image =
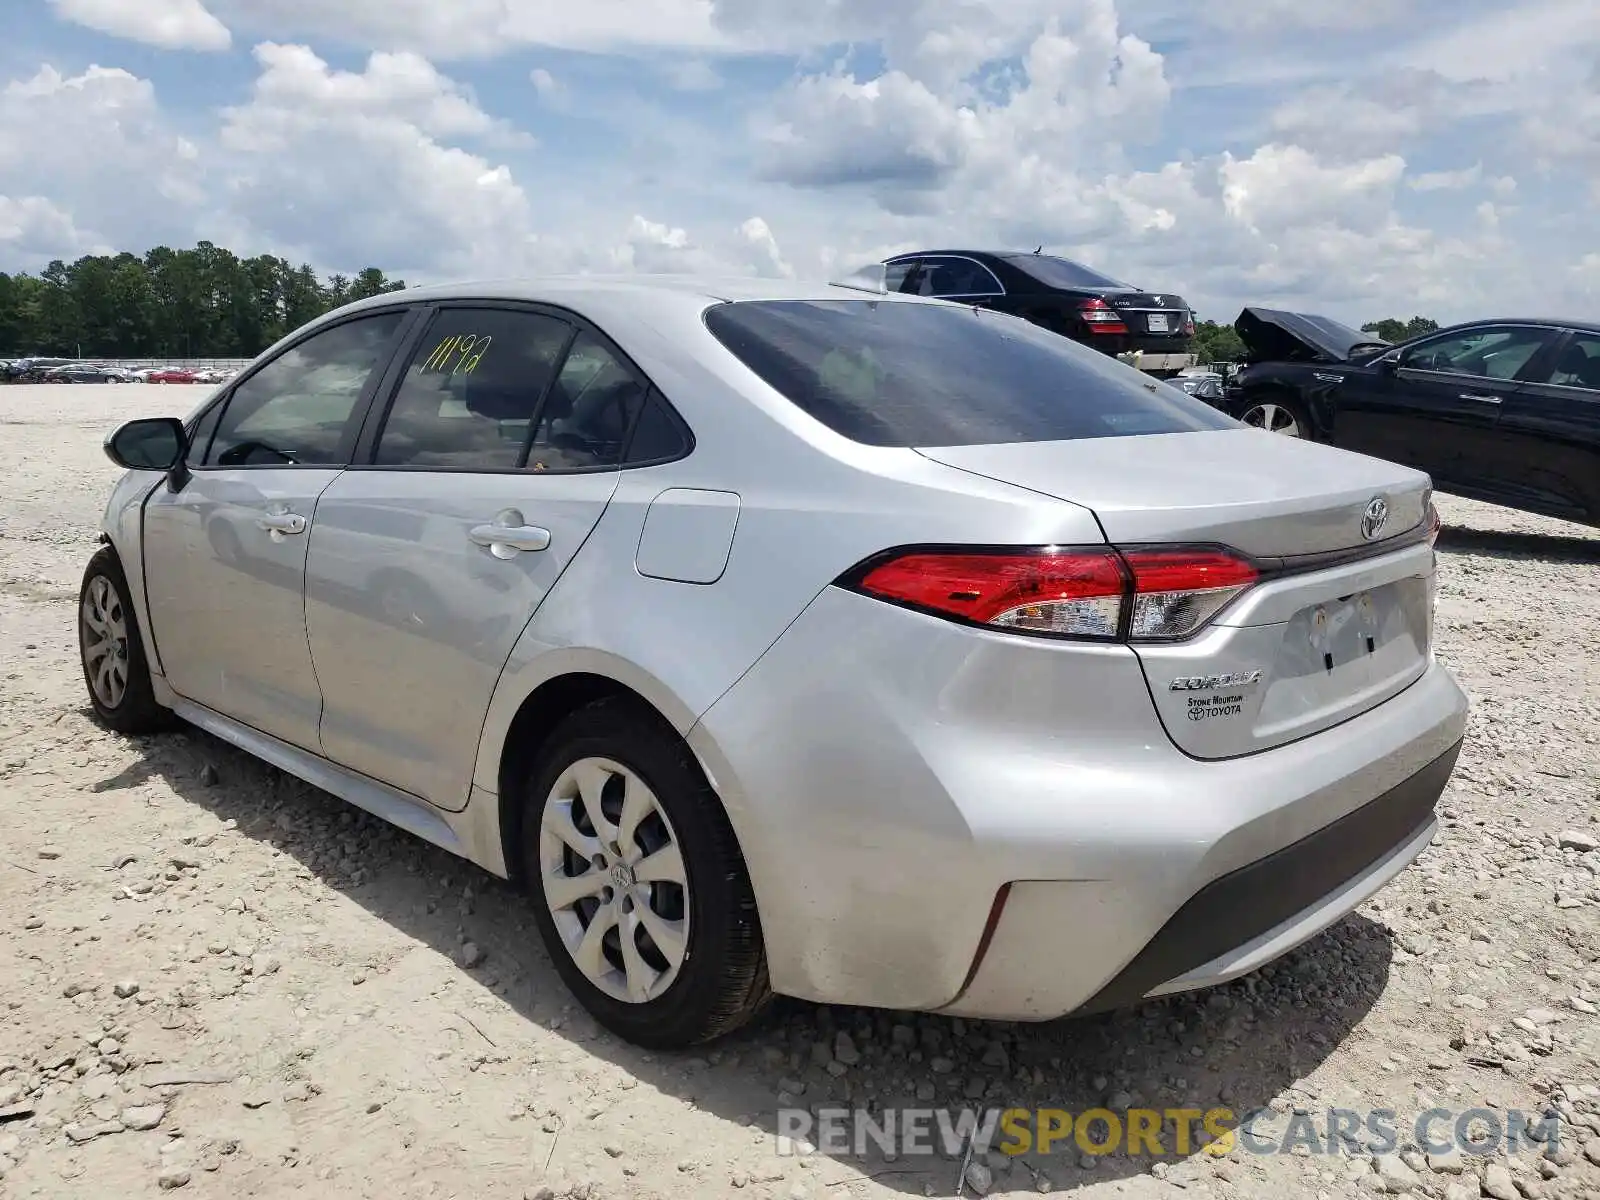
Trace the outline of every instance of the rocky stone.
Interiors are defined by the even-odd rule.
[[[974,1161],[967,1166],[964,1177],[966,1185],[978,1196],[987,1196],[994,1186],[994,1172],[982,1162]]]
[[[848,1067],[858,1064],[861,1060],[861,1055],[850,1035],[842,1030],[835,1035],[833,1050],[833,1058],[839,1063]]]
[[[1560,848],[1564,850],[1571,850],[1585,854],[1600,849],[1600,834],[1576,830],[1565,830],[1558,835]]]
[[[156,1128],[165,1117],[165,1107],[159,1104],[130,1106],[121,1110],[120,1119],[129,1130],[144,1131]]]
[[[113,985],[113,993],[119,998],[126,999],[136,996],[140,989],[140,984],[132,980],[122,980]]]
[[[1408,1193],[1417,1187],[1421,1181],[1417,1173],[1413,1170],[1395,1153],[1374,1155],[1373,1166],[1382,1191],[1392,1194]]]
[[[1426,1157],[1426,1163],[1429,1169],[1439,1174],[1460,1175],[1466,1171],[1467,1167],[1466,1157],[1459,1147],[1452,1146],[1446,1153],[1429,1153]]]
[[[461,945],[459,953],[459,960],[462,966],[467,969],[476,968],[484,962],[487,956],[480,946],[470,940]]]
[[[187,1166],[177,1165],[169,1165],[161,1169],[157,1178],[158,1187],[164,1190],[172,1190],[186,1186],[191,1181],[191,1171]]]
[[[1521,1194],[1517,1189],[1509,1169],[1500,1162],[1491,1162],[1484,1169],[1481,1186],[1484,1195],[1494,1200],[1521,1200]]]

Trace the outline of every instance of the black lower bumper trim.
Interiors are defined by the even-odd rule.
[[[1074,1013],[1085,1015],[1138,1004],[1149,992],[1256,938],[1316,903],[1405,843],[1433,819],[1434,807],[1452,772],[1462,747],[1458,743],[1394,788],[1356,810],[1296,842],[1207,884],[1177,911],[1146,946],[1118,975]]]

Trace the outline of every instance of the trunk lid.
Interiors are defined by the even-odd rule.
[[[951,467],[1021,486],[1090,508],[1112,545],[1221,543],[1260,563],[1265,576],[1195,636],[1181,643],[1134,645],[1162,725],[1178,748],[1199,759],[1222,759],[1260,752],[1335,725],[1385,702],[1422,676],[1431,657],[1434,553],[1428,544],[1400,537],[1426,520],[1430,479],[1418,471],[1302,440],[1240,428],[1213,432],[1086,439],[1082,441],[920,449],[921,454]],[[1361,529],[1369,505],[1380,497],[1387,506],[1387,522],[1377,537],[1369,540]]]
[[[1235,330],[1245,345],[1251,362],[1278,361],[1307,361],[1344,362],[1357,347],[1381,347],[1389,344],[1375,335],[1356,330],[1324,316],[1253,307],[1243,310],[1235,323]]]
[[[1182,297],[1175,294],[1120,291],[1105,291],[1099,296],[1108,306],[1122,314],[1124,322],[1132,335],[1183,336],[1185,324],[1193,315]]]
[[[1419,471],[1302,439],[1289,438],[1241,426],[1235,429],[1062,441],[918,449],[924,456],[953,467],[1075,503],[1094,511],[1109,541],[1119,544],[1189,542],[1218,542],[1252,556],[1273,558],[1330,552],[1364,546],[1360,523],[1368,503],[1382,495],[1389,510],[1383,537],[1407,531],[1424,519],[1430,479]]]

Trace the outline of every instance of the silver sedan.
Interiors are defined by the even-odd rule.
[[[525,888],[556,970],[600,1022],[642,1045],[684,1047],[738,1028],[775,993],[838,1003],[1039,1021],[1220,983],[1258,968],[1340,919],[1423,852],[1464,733],[1467,701],[1432,652],[1435,521],[1425,474],[1244,427],[1193,397],[1017,318],[949,303],[887,294],[869,274],[837,284],[580,279],[415,289],[342,307],[277,343],[188,417],[130,421],[107,438],[108,454],[128,471],[113,493],[79,606],[83,672],[99,719],[130,734],[188,722]]]

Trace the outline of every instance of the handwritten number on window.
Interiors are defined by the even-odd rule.
[[[490,347],[493,339],[487,335],[462,334],[444,338],[423,361],[419,374],[467,375],[472,373]]]

